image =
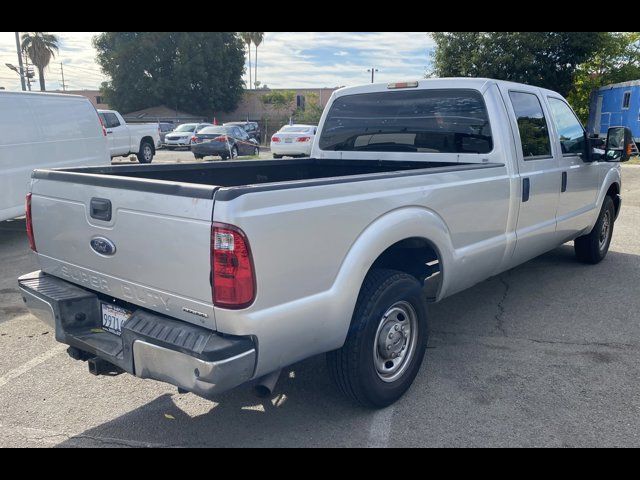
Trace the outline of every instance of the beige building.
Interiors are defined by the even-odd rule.
[[[89,99],[96,109],[109,109],[109,105],[103,102],[103,100],[99,90],[69,90],[63,91],[59,90],[54,93],[63,93],[67,94],[80,95],[85,97]]]

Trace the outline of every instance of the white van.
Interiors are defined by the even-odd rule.
[[[106,134],[95,109],[88,99],[82,96],[59,94],[15,92],[0,91],[0,221],[24,215],[25,209],[25,199],[32,171],[36,169],[81,166],[99,166],[110,165],[110,157],[107,147]]]

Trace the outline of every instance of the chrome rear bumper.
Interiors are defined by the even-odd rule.
[[[38,271],[20,277],[18,282],[25,304],[36,317],[55,328],[56,340],[84,353],[80,356],[86,359],[100,358],[135,376],[166,382],[204,397],[210,397],[240,385],[252,379],[256,363],[256,349],[251,338],[222,336],[210,330],[143,310],[135,310],[130,318],[124,325],[121,337],[102,330],[100,303],[115,300],[104,298],[95,293],[60,279]]]

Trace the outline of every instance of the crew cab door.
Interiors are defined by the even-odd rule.
[[[130,137],[128,129],[123,120],[121,121],[115,113],[111,112],[104,112],[99,115],[101,115],[107,134],[108,143],[111,154],[112,157],[126,155],[130,152]]]
[[[597,197],[603,171],[601,162],[584,162],[586,149],[584,128],[569,105],[561,98],[554,96],[548,96],[547,100],[554,133],[555,150],[561,171],[558,180],[560,184],[560,194],[556,218],[558,243],[562,243],[573,238],[583,230],[590,226],[593,216],[593,209],[597,207]]]
[[[544,102],[537,88],[518,87],[513,89],[503,84],[500,89],[506,104],[512,127],[516,150],[520,189],[518,199],[520,204],[516,229],[516,244],[510,266],[515,266],[539,255],[553,248],[558,244],[556,234],[556,211],[560,195],[559,166],[558,159],[554,154],[548,113]]]

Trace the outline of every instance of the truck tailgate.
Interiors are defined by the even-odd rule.
[[[99,182],[101,175],[83,175],[80,181],[65,181],[34,175],[31,203],[34,233],[41,268],[44,272],[117,299],[192,323],[215,329],[210,278],[210,242],[214,187],[195,196],[188,195],[188,189],[174,195],[144,187],[144,181],[138,181],[125,187]],[[97,219],[91,213],[91,199],[96,199],[95,205],[111,204],[111,220]],[[98,253],[91,244],[97,237],[99,242],[108,242],[107,254]]]

